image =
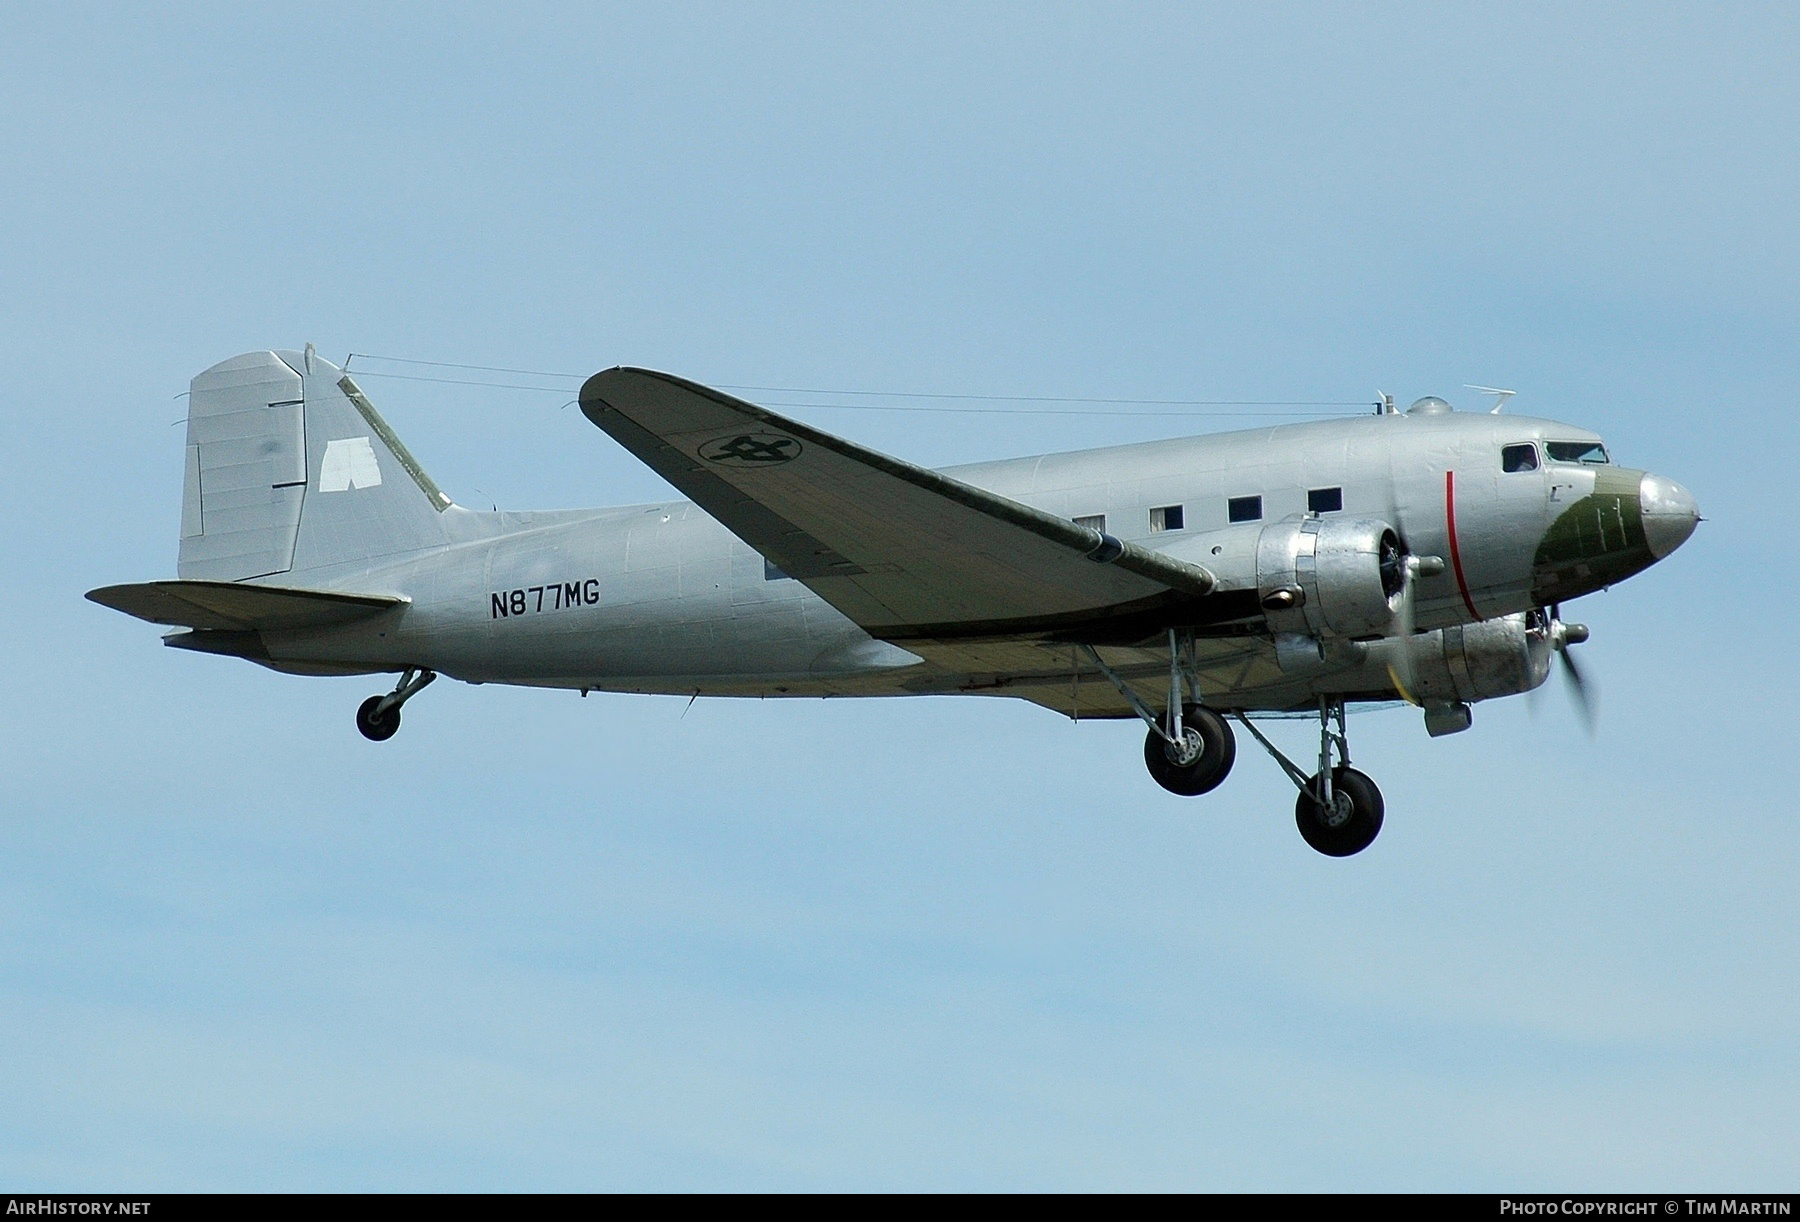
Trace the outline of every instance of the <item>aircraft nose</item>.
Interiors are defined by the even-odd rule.
[[[1700,519],[1696,502],[1691,493],[1673,480],[1647,473],[1641,479],[1639,493],[1642,521],[1647,544],[1654,558],[1660,560],[1681,546],[1692,534]]]

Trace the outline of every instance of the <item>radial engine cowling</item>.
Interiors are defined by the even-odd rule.
[[[1411,640],[1412,697],[1422,704],[1470,702],[1527,692],[1541,685],[1548,675],[1554,650],[1549,627],[1541,613],[1512,615],[1419,634]],[[1365,647],[1373,674],[1403,673],[1399,652],[1405,645],[1396,637]]]
[[[1404,581],[1406,551],[1393,527],[1379,520],[1310,517],[1265,526],[1258,539],[1257,564],[1258,593],[1271,630],[1278,635],[1293,634],[1319,639],[1334,638],[1354,640],[1376,639],[1393,631]]]

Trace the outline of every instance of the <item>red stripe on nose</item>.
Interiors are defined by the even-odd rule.
[[[1447,471],[1445,483],[1446,518],[1449,548],[1452,567],[1462,599],[1471,616],[1478,620],[1482,618],[1474,606],[1466,580],[1461,560],[1456,525],[1454,471]]]

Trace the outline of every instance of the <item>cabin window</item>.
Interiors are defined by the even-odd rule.
[[[1150,532],[1157,533],[1182,530],[1184,526],[1184,511],[1181,505],[1165,506],[1150,509]]]
[[[1229,498],[1227,506],[1229,523],[1251,522],[1260,520],[1263,516],[1262,499],[1260,495]]]
[[[1502,451],[1502,460],[1503,472],[1508,473],[1528,472],[1537,470],[1539,465],[1535,446],[1529,443],[1505,446]]]
[[[1333,487],[1308,490],[1308,512],[1316,514],[1341,511],[1343,507],[1342,487]]]
[[[1089,528],[1104,534],[1106,530],[1106,514],[1101,514],[1078,516],[1072,519],[1077,526]]]
[[[764,562],[764,575],[765,581],[788,580],[792,578],[765,557]]]
[[[1550,462],[1581,462],[1596,466],[1613,461],[1606,454],[1606,447],[1595,441],[1546,441],[1543,448],[1550,451]]]

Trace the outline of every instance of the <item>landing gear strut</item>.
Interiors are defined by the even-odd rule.
[[[1320,701],[1320,747],[1318,771],[1309,778],[1239,712],[1238,720],[1272,756],[1300,791],[1296,804],[1296,822],[1303,839],[1318,852],[1335,857],[1353,856],[1373,842],[1383,825],[1384,805],[1381,793],[1371,778],[1350,766],[1343,699],[1322,697]],[[1339,763],[1331,763],[1334,751]]]
[[[1159,717],[1116,672],[1104,663],[1092,646],[1084,646],[1089,657],[1149,728],[1144,750],[1147,767],[1153,779],[1167,791],[1183,796],[1197,796],[1211,791],[1225,780],[1235,760],[1235,736],[1223,715],[1202,705],[1192,654],[1192,640],[1183,641],[1173,629],[1168,632],[1170,655],[1169,694],[1166,713]],[[1184,697],[1184,686],[1193,698]]]
[[[1201,705],[1189,704],[1182,709],[1180,739],[1173,743],[1155,729],[1147,734],[1144,751],[1148,770],[1157,783],[1170,792],[1183,796],[1197,796],[1209,792],[1224,781],[1235,761],[1235,737],[1229,725],[1220,714]]]
[[[403,674],[394,691],[386,695],[372,696],[363,702],[356,712],[357,729],[367,738],[373,741],[384,741],[392,737],[399,729],[401,709],[405,702],[437,678],[435,671],[421,668],[408,668]]]
[[[1344,857],[1360,852],[1374,840],[1382,825],[1384,810],[1382,795],[1371,778],[1347,765],[1333,769],[1329,808],[1316,794],[1318,777],[1313,778],[1313,788],[1301,793],[1296,802],[1296,821],[1301,834],[1311,847],[1327,856]]]
[[[1165,790],[1188,797],[1207,793],[1224,781],[1236,760],[1235,736],[1224,716],[1201,703],[1193,638],[1168,630],[1170,668],[1167,710],[1161,716],[1087,644],[1082,646],[1092,664],[1111,683],[1148,728],[1144,752],[1149,773]],[[1300,792],[1296,802],[1296,822],[1303,839],[1318,852],[1335,857],[1351,856],[1370,846],[1382,827],[1385,803],[1373,779],[1351,767],[1345,720],[1345,702],[1341,697],[1321,696],[1319,704],[1320,745],[1317,771],[1310,776],[1286,756],[1237,709],[1231,713],[1279,765]]]

